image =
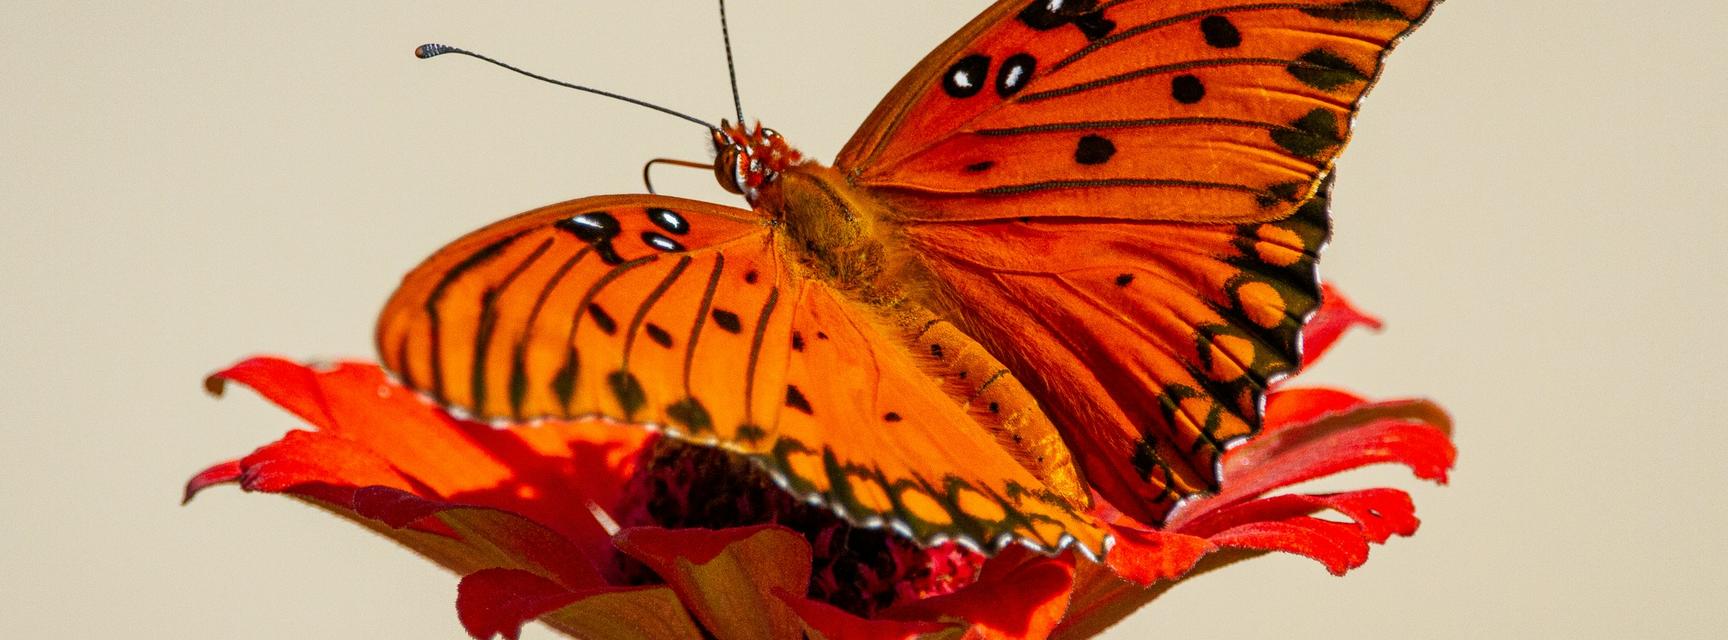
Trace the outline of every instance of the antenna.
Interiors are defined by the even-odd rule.
[[[487,56],[444,44],[429,43],[421,45],[415,49],[416,58],[427,59],[446,54],[456,54],[471,57],[543,82],[615,99],[648,108],[698,124],[712,131],[719,131],[717,126],[677,111],[641,100],[602,90],[561,81],[537,74],[494,59]]]
[[[737,120],[740,127],[744,126],[744,118],[741,105],[741,100],[738,88],[737,76],[729,36],[725,6],[725,0],[718,0],[721,26],[729,76]]]

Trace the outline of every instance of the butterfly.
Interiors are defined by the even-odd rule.
[[[1361,98],[1377,79],[1387,52],[1431,12],[1431,0],[1000,0],[929,54],[888,93],[829,166],[807,159],[774,130],[724,122],[710,130],[716,178],[750,209],[657,195],[600,195],[547,206],[483,227],[439,250],[407,276],[381,313],[376,336],[382,362],[400,381],[459,415],[503,425],[589,417],[652,426],[671,436],[747,455],[789,491],[864,526],[886,526],[925,543],[953,540],[987,552],[1015,541],[1050,553],[1073,545],[1096,558],[1112,544],[1108,511],[1156,526],[1187,498],[1219,488],[1221,453],[1259,429],[1267,386],[1298,367],[1300,330],[1321,301],[1315,262],[1328,237],[1328,179]]]

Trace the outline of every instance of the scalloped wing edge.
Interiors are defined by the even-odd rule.
[[[694,435],[676,426],[652,422],[626,422],[604,414],[593,413],[575,417],[540,416],[518,421],[503,419],[479,420],[465,409],[443,403],[425,393],[402,384],[393,371],[380,367],[390,383],[410,392],[424,404],[437,409],[458,420],[485,425],[498,430],[524,427],[535,428],[551,422],[598,422],[609,425],[640,428],[684,442],[717,449],[744,457],[768,474],[775,484],[804,503],[828,510],[854,526],[865,529],[887,529],[926,548],[952,542],[978,553],[992,556],[1015,543],[1047,556],[1057,555],[1071,547],[1091,562],[1103,562],[1116,542],[1114,535],[1106,531],[1098,548],[1093,549],[1068,532],[1061,533],[1055,545],[1048,545],[1012,531],[1005,531],[988,541],[982,541],[964,533],[939,531],[926,536],[917,535],[911,524],[901,518],[872,514],[854,514],[842,503],[819,491],[802,490],[796,487],[785,470],[781,469],[771,454],[753,451],[726,443],[714,435]]]

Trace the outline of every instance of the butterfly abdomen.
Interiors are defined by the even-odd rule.
[[[940,380],[945,391],[963,405],[970,417],[993,435],[1001,448],[1059,495],[1076,505],[1090,505],[1090,498],[1071,454],[1055,426],[1031,394],[1000,360],[951,322],[941,319],[917,303],[910,303],[899,309],[906,344],[919,358],[926,371]]]

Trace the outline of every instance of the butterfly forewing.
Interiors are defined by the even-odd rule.
[[[749,351],[752,336],[732,319],[754,316],[772,297],[780,267],[766,226],[747,211],[669,198],[599,197],[553,205],[491,225],[444,248],[407,276],[381,316],[377,337],[384,364],[406,384],[477,419],[510,422],[595,415],[677,426],[681,421],[724,425],[729,433],[763,406],[771,411],[777,404],[750,394],[750,382],[770,373],[734,356]]]
[[[1432,0],[1295,0],[1268,3],[1231,0],[1001,0],[944,43],[898,84],[839,155],[835,166],[882,202],[941,293],[934,302],[1002,360],[1037,397],[1067,441],[1090,483],[1126,513],[1159,522],[1182,497],[1218,487],[1217,459],[1229,443],[1258,429],[1265,385],[1294,368],[1300,330],[1320,297],[1313,265],[1328,229],[1321,185],[1347,138],[1358,103],[1379,75],[1386,52],[1430,13]]]
[[[1114,2],[1019,0],[999,3],[929,56],[892,92],[840,155],[835,166],[854,173],[858,182],[894,197],[908,218],[953,220],[1037,216],[1068,216],[1204,222],[1249,222],[1283,218],[1310,195],[1345,142],[1358,101],[1379,73],[1383,54],[1430,10],[1429,0],[1307,0],[1257,3],[1223,0],[1121,0]]]

